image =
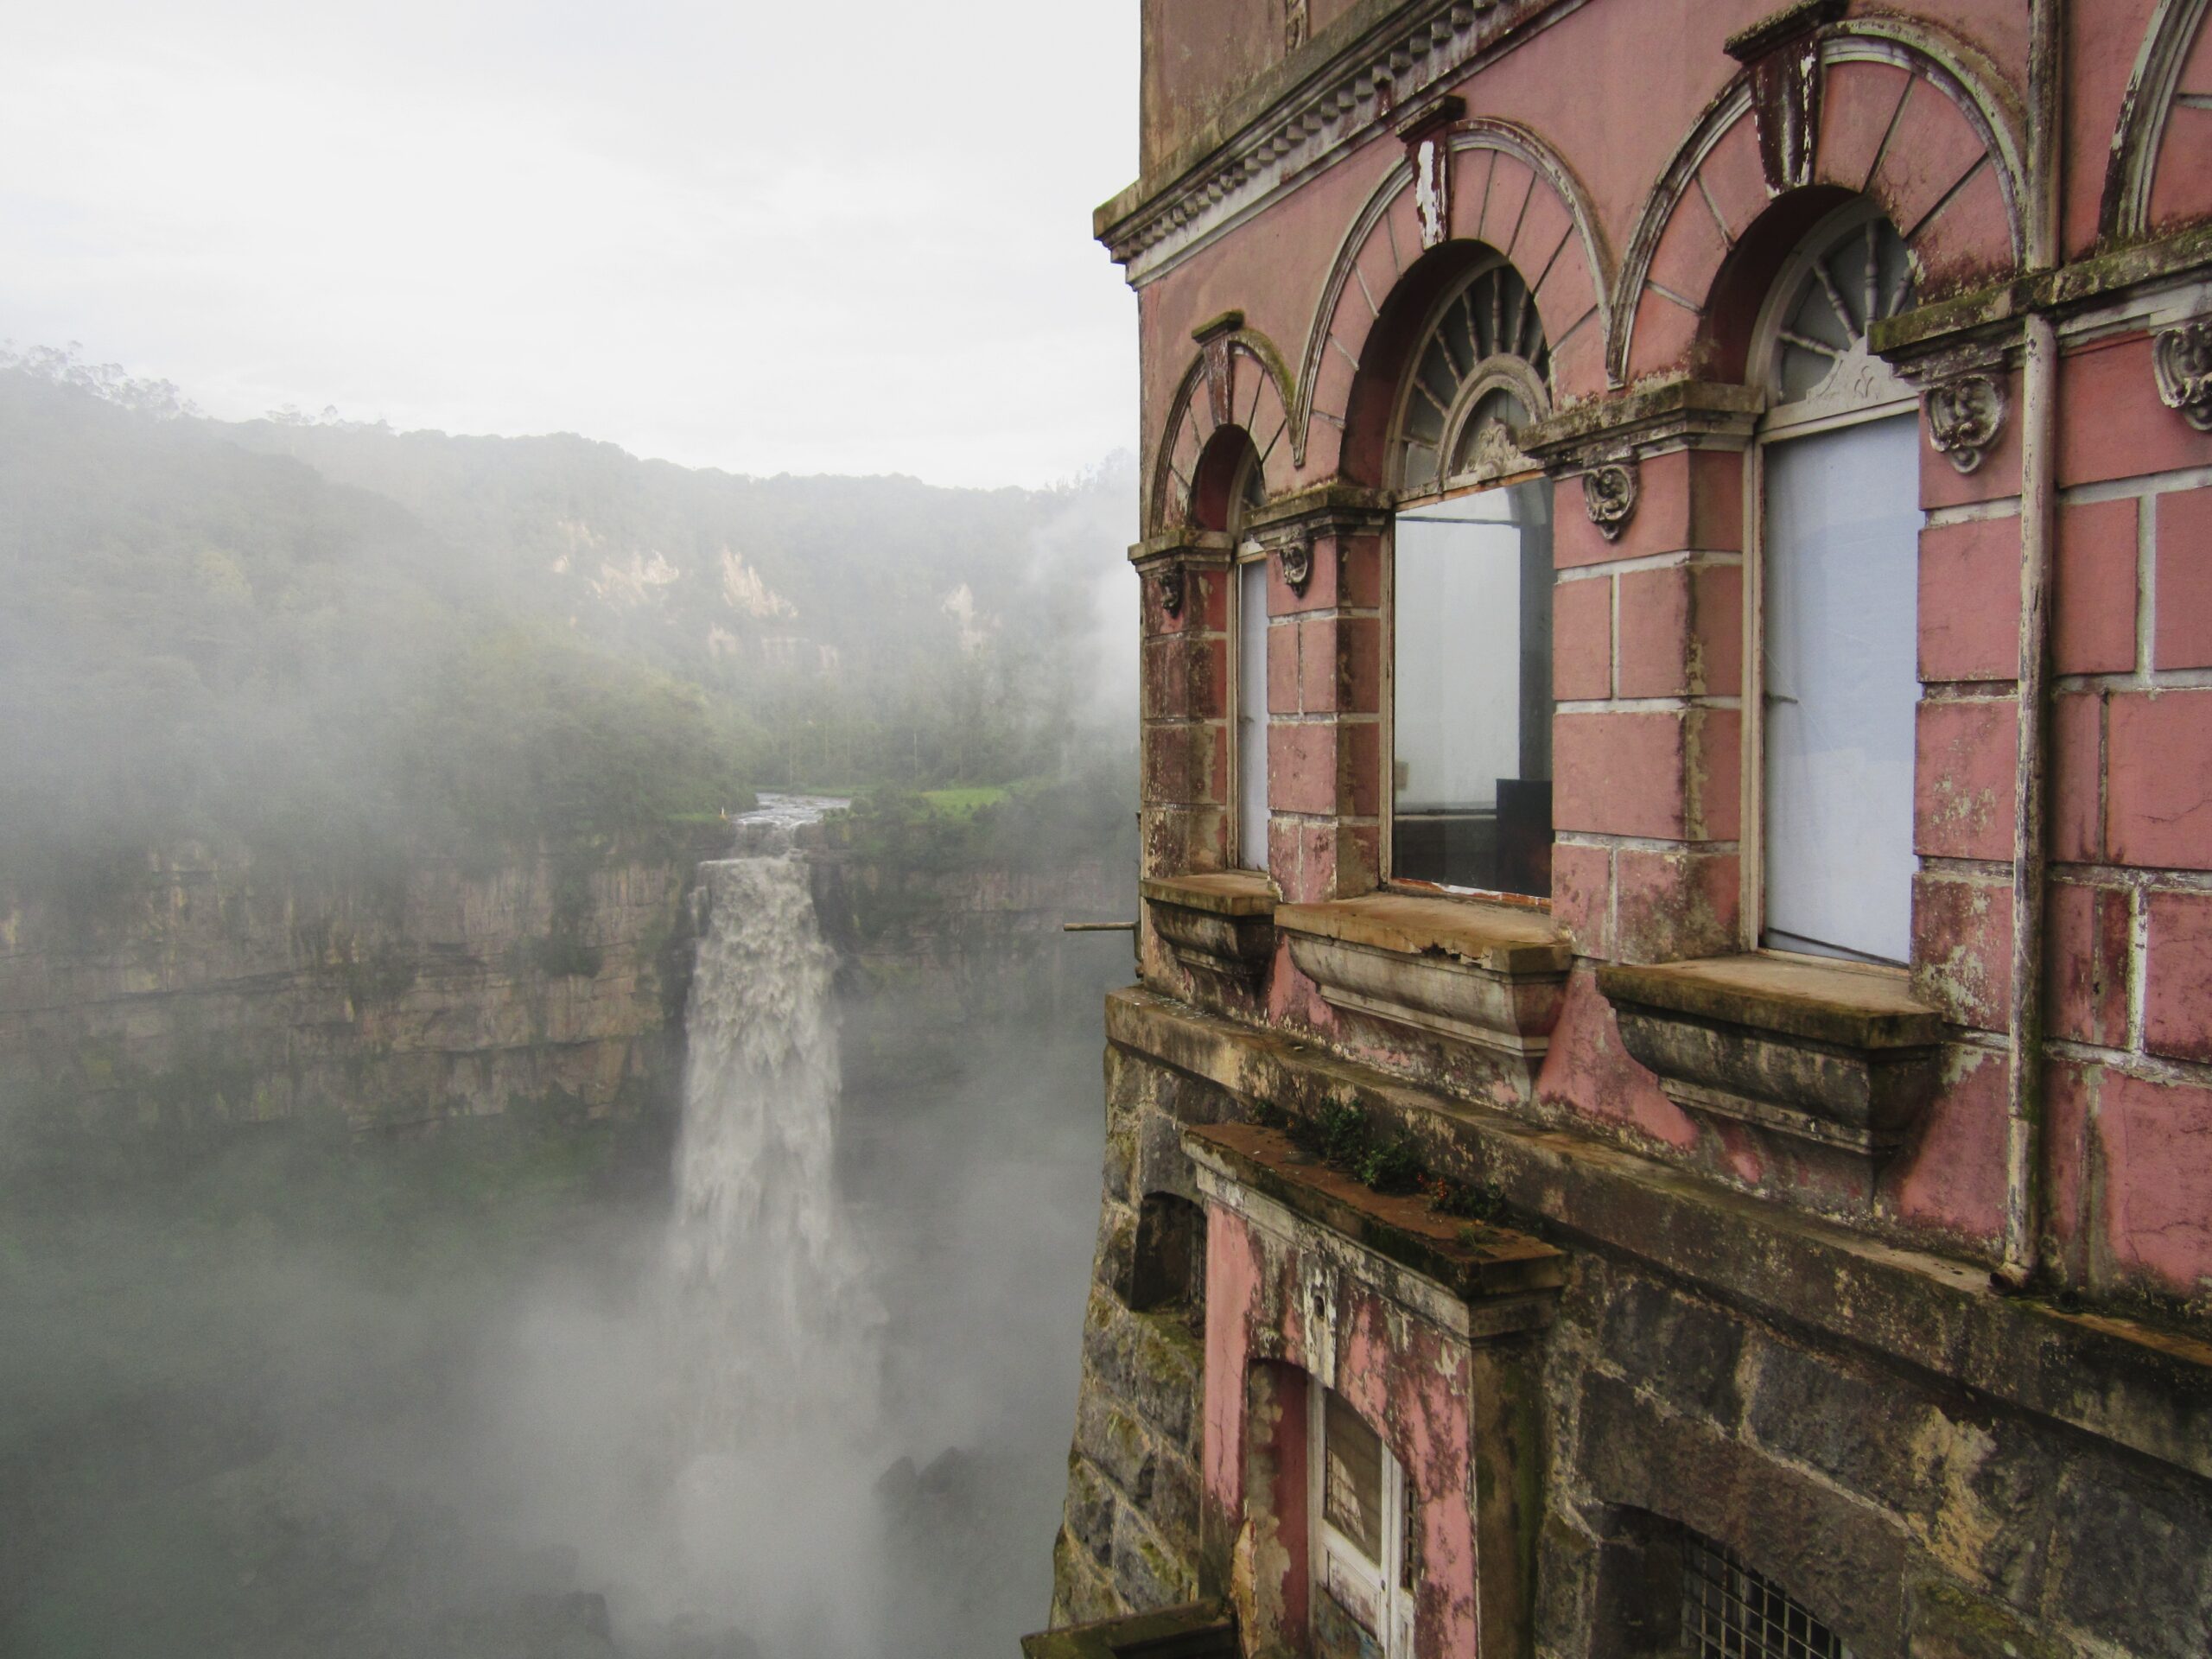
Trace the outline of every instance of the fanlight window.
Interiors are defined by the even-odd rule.
[[[1479,481],[1533,468],[1513,442],[1513,432],[1541,412],[1548,365],[1548,347],[1535,304],[1524,281],[1511,265],[1500,263],[1481,270],[1440,308],[1427,333],[1407,385],[1398,425],[1397,474],[1402,494],[1417,497],[1457,483]]]
[[[1871,353],[1867,340],[1872,321],[1892,317],[1912,305],[1914,292],[1910,252],[1888,219],[1878,215],[1842,231],[1802,261],[1794,289],[1778,310],[1779,323],[1773,340],[1770,386],[1777,406],[1806,404],[1852,409],[1910,395],[1891,369]]]

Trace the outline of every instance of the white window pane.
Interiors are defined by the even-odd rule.
[[[1264,871],[1268,868],[1267,696],[1267,560],[1260,559],[1238,566],[1236,764],[1238,781],[1239,861],[1244,868]]]
[[[1765,939],[1774,948],[1904,963],[1910,948],[1916,595],[1918,422],[1906,416],[1777,444],[1767,450],[1765,566]]]
[[[1549,887],[1552,560],[1547,484],[1478,493],[1397,518],[1394,576],[1394,876],[1458,887],[1543,894]]]

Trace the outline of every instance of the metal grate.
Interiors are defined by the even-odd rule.
[[[1695,1659],[1852,1659],[1851,1650],[1833,1631],[1770,1581],[1748,1568],[1726,1548],[1692,1534],[1683,1539],[1683,1650]]]

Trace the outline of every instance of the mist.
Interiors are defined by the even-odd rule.
[[[1064,920],[1118,920],[1135,867],[1134,639],[1125,620],[1135,484],[1126,454],[1042,490],[944,491],[899,479],[766,478],[688,471],[580,439],[461,440],[372,424],[212,419],[181,391],[62,353],[17,351],[0,371],[0,576],[19,600],[0,613],[0,1655],[493,1655],[702,1659],[999,1652],[1045,1621],[1095,1222],[1101,997],[1128,976],[1126,935],[1062,935]],[[772,864],[792,906],[765,955],[717,930],[771,928],[767,899],[724,893],[731,859]],[[743,820],[777,795],[812,798],[796,845],[763,851]]]

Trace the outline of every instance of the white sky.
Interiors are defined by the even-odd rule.
[[[211,414],[238,418],[283,405],[459,432],[577,431],[647,455],[741,472],[903,472],[944,484],[1043,484],[1135,442],[1135,309],[1119,271],[1090,238],[1089,210],[1135,175],[1138,0],[378,0],[337,6],[317,0],[0,0],[9,68],[0,102],[0,335],[26,346],[82,341],[86,357],[174,382]]]

